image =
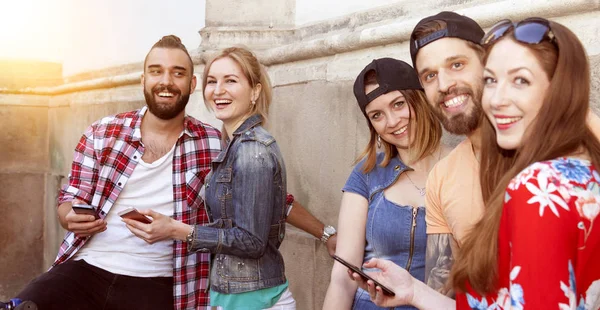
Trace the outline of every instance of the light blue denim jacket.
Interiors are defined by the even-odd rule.
[[[283,258],[278,249],[285,235],[285,224],[286,174],[283,158],[273,137],[260,125],[263,119],[258,115],[253,115],[244,121],[234,133],[231,141],[212,163],[212,170],[205,182],[205,204],[211,216],[211,224],[204,226],[197,226],[195,239],[190,249],[214,254],[211,269],[211,289],[221,293],[241,293],[280,285],[286,282]]]
[[[356,165],[342,191],[356,193],[368,199],[368,208],[366,228],[366,241],[365,245],[363,263],[375,257],[390,260],[409,271],[411,275],[420,281],[424,280],[426,238],[425,208],[421,206],[413,206],[399,205],[387,200],[383,191],[396,182],[402,173],[412,169],[408,167],[397,157],[392,158],[386,167],[379,166],[384,157],[384,153],[377,153],[377,164],[373,170],[366,174],[361,171],[365,160]],[[353,309],[381,309],[371,302],[368,293],[358,287],[354,300]],[[405,306],[394,309],[414,309],[413,307]]]

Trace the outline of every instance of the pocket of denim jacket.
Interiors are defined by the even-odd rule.
[[[217,274],[222,278],[227,280],[243,282],[246,281],[258,281],[258,259],[247,259],[232,255],[219,255],[216,259]]]
[[[230,183],[232,179],[232,169],[230,168],[226,168],[219,170],[216,177],[217,178],[216,181],[218,183]]]

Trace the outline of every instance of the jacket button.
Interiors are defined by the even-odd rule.
[[[399,164],[398,166],[397,164],[394,168],[395,171],[398,171],[400,168]]]

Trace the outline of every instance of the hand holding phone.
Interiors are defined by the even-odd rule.
[[[377,286],[381,287],[384,294],[391,296],[395,296],[395,293],[390,289],[383,285],[382,284],[365,273],[358,267],[344,260],[338,256],[334,254],[333,259],[334,259],[342,264],[354,272],[360,275],[365,281],[370,280],[374,282],[376,286]]]
[[[86,204],[80,203],[73,203],[72,206],[73,211],[77,214],[82,215],[91,215],[95,217],[95,219],[99,219],[99,217],[94,207]]]
[[[135,220],[143,223],[148,224],[152,223],[152,219],[142,214],[136,209],[132,207],[130,207],[118,213],[118,215],[124,218]]]
[[[70,209],[66,212],[62,212],[63,204],[59,208],[59,217],[61,221],[61,226],[67,230],[75,234],[76,237],[87,237],[104,231],[107,229],[107,225],[106,221],[102,220],[99,215],[96,207],[87,204],[78,200],[73,200],[70,204]]]

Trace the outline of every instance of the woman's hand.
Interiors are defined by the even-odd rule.
[[[150,244],[168,239],[175,239],[175,235],[178,227],[182,225],[189,226],[189,225],[179,222],[167,216],[149,209],[139,210],[140,213],[152,218],[152,223],[147,224],[131,219],[123,218],[122,221],[126,223],[128,229],[135,235]],[[190,228],[186,229],[189,233]]]
[[[382,270],[378,272],[366,272],[369,276],[392,290],[396,296],[385,295],[380,286],[376,286],[372,280],[365,281],[360,275],[349,270],[349,273],[352,279],[357,282],[359,286],[369,293],[372,301],[378,306],[383,307],[391,307],[405,305],[412,305],[414,294],[414,279],[406,270],[388,260],[374,258],[362,265],[367,268],[376,268]]]
[[[337,240],[337,233],[336,233],[327,240],[326,245],[327,250],[330,256],[334,256],[336,252]]]

